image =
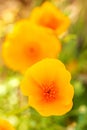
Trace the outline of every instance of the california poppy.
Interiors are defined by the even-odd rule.
[[[31,21],[37,24],[46,28],[52,29],[55,33],[59,35],[65,32],[69,26],[70,24],[70,19],[66,16],[58,9],[53,4],[49,2],[46,2],[44,3],[39,7],[34,8],[31,13],[29,18],[30,18]]]
[[[0,130],[15,130],[11,124],[7,121],[2,119],[0,119]]]
[[[27,20],[23,20],[18,22],[17,22],[14,27],[13,31],[8,35],[4,43],[3,44],[2,52],[5,64],[12,69],[16,71],[24,72],[27,68],[35,63],[40,60],[47,57],[54,58],[56,58],[59,53],[61,49],[61,45],[57,38],[56,38],[50,30],[47,30],[41,27],[39,27],[33,24]]]
[[[24,76],[24,78],[21,84],[21,89],[24,95],[28,96],[29,98],[29,105],[35,108],[40,114],[44,116],[57,115],[62,115],[68,112],[72,108],[73,102],[72,104],[72,99],[74,94],[74,90],[71,84],[70,85],[71,76],[69,72],[66,69],[63,63],[56,59],[51,59],[47,58],[40,61],[29,68],[26,72]]]

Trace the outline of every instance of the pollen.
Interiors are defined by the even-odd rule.
[[[44,84],[43,87],[43,100],[46,102],[54,102],[56,100],[56,96],[57,90],[56,90],[54,82],[50,83],[52,84],[47,83],[49,84]]]

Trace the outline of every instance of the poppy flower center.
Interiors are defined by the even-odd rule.
[[[5,130],[7,129],[2,126],[0,126],[0,130]]]
[[[24,52],[26,56],[26,57],[31,58],[29,59],[34,60],[38,59],[40,52],[39,46],[36,44],[36,45],[32,43],[32,45],[30,46],[26,46],[25,50],[24,48]]]
[[[45,102],[51,102],[55,101],[57,93],[57,91],[54,83],[50,84],[45,84],[43,90],[43,98]]]
[[[34,56],[38,53],[37,52],[36,48],[32,47],[30,47],[28,51],[29,55],[33,57]]]
[[[60,21],[52,14],[48,13],[44,14],[43,14],[41,18],[39,20],[39,24],[46,27],[50,28],[54,30],[56,30],[56,28],[60,25]]]
[[[33,54],[37,51],[32,47],[30,47],[29,50],[30,54]]]

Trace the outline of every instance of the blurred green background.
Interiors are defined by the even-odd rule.
[[[46,0],[0,0],[0,118],[2,118],[6,119],[13,124],[13,125],[16,129],[17,130],[66,130],[87,130],[87,35],[87,4],[87,0],[50,0],[53,4],[62,10],[65,14],[69,16],[71,20],[71,24],[69,30],[61,37],[60,38],[62,46],[62,51],[59,57],[60,60],[65,64],[67,69],[71,72],[72,76],[72,78],[71,82],[73,85],[75,90],[74,101],[74,105],[71,111],[65,115],[63,116],[59,116],[43,117],[38,114],[33,108],[28,108],[27,105],[27,98],[22,95],[19,88],[21,79],[22,79],[22,75],[7,68],[4,63],[1,55],[2,45],[6,35],[12,27],[16,21],[17,21],[23,18],[28,18],[29,14],[34,7],[38,5],[40,5]]]

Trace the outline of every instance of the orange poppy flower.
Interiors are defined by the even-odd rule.
[[[70,24],[70,19],[62,13],[62,12],[49,2],[45,2],[42,6],[34,8],[35,9],[31,12],[30,19],[31,21],[41,26],[52,29],[57,34],[59,35],[66,31],[67,27],[68,28]]]
[[[63,63],[56,59],[51,59],[47,58],[35,64],[26,71],[24,78],[21,84],[21,89],[24,95],[25,95],[29,97],[29,105],[35,108],[40,114],[44,116],[57,115],[62,115],[66,113],[71,109],[73,104],[72,101],[73,96],[74,92],[72,85],[70,83],[71,76],[69,72],[66,69]]]
[[[4,60],[6,65],[14,70],[18,71],[23,72],[30,66],[36,62],[44,58],[48,57],[52,58],[56,58],[61,49],[61,45],[57,38],[56,38],[50,30],[49,31],[41,27],[39,27],[31,23],[27,20],[23,20],[19,22],[14,26],[13,32],[8,35],[4,44],[3,45],[2,53],[3,55]]]
[[[11,124],[7,121],[2,119],[0,119],[0,130],[15,130]]]

